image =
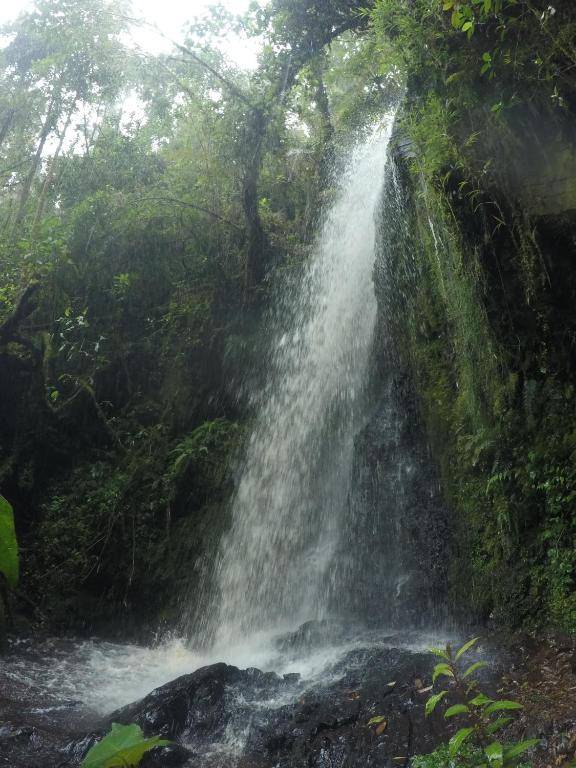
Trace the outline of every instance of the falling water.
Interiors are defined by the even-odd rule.
[[[79,714],[107,711],[142,696],[176,676],[222,660],[235,665],[302,675],[302,690],[343,675],[342,659],[368,648],[398,647],[413,651],[444,643],[444,617],[437,612],[445,594],[443,508],[406,375],[394,354],[389,317],[402,311],[391,265],[411,261],[410,214],[401,180],[387,150],[394,119],[392,115],[351,152],[303,275],[278,306],[277,317],[271,324],[272,348],[267,385],[253,397],[257,414],[232,507],[232,525],[220,544],[214,572],[215,590],[206,591],[204,625],[194,622],[191,638],[170,638],[151,648],[97,641],[53,640],[21,644],[3,668],[4,679],[18,691],[32,691],[30,716],[63,711],[66,718],[71,702],[80,702]],[[238,730],[230,729],[233,740],[245,731],[247,713],[239,708]],[[325,618],[340,619],[319,625],[306,621]]]
[[[217,643],[237,642],[239,638],[326,617],[336,575],[338,551],[348,505],[354,439],[365,417],[365,395],[377,310],[373,279],[377,227],[376,216],[385,176],[387,149],[393,120],[392,115],[352,152],[340,180],[334,203],[327,213],[304,277],[289,298],[290,327],[278,335],[272,357],[269,381],[247,449],[244,467],[233,504],[231,528],[221,544],[216,575],[220,604],[211,618],[216,630]]]

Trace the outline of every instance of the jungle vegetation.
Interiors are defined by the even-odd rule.
[[[237,18],[219,8],[190,25],[186,39],[168,54],[151,55],[128,42],[133,20],[129,7],[111,0],[40,0],[0,33],[0,488],[15,511],[21,575],[9,601],[16,620],[65,630],[111,626],[123,632],[137,620],[176,620],[179,594],[191,594],[226,520],[234,461],[252,417],[245,384],[261,377],[262,319],[278,288],[304,264],[322,203],[330,194],[329,168],[335,155],[404,93],[398,119],[396,155],[406,194],[406,220],[388,243],[397,273],[399,310],[395,331],[400,362],[410,373],[451,514],[451,602],[462,615],[517,626],[576,631],[576,446],[574,234],[576,230],[576,12],[571,3],[534,0],[271,0]],[[231,30],[263,40],[258,67],[248,72],[229,63],[220,41]]]

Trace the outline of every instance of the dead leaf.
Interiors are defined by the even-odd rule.
[[[387,721],[383,720],[377,727],[375,730],[375,734],[376,736],[380,736],[386,730],[387,726]]]

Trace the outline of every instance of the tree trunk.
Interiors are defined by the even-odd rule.
[[[32,228],[32,239],[36,237],[40,222],[44,212],[48,191],[54,176],[55,165],[62,149],[65,138],[72,119],[73,114],[77,104],[78,96],[76,95],[69,109],[64,127],[61,133],[59,141],[54,154],[50,160],[45,179],[43,183],[38,202]]]
[[[14,235],[17,228],[24,218],[26,206],[29,198],[33,181],[41,161],[42,155],[46,141],[52,129],[54,114],[54,106],[56,102],[56,95],[54,92],[50,100],[42,128],[38,145],[32,161],[32,165],[29,172],[24,180],[21,192],[18,208],[15,219],[13,229]]]
[[[0,130],[0,148],[1,148],[11,128],[15,113],[15,109],[9,109],[6,113],[1,125]]]
[[[265,268],[267,248],[267,240],[260,217],[259,210],[258,184],[260,175],[262,160],[262,146],[268,123],[268,119],[262,111],[256,109],[249,115],[246,147],[250,150],[245,166],[242,188],[242,205],[247,228],[247,235],[244,288],[245,299],[248,303],[253,300],[255,288],[259,285],[265,274]]]

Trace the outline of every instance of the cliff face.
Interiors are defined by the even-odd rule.
[[[399,125],[386,206],[394,206],[383,234],[383,252],[391,274],[390,285],[380,288],[380,306],[390,325],[398,359],[409,370],[449,511],[449,586],[451,610],[456,616],[490,617],[506,625],[550,625],[567,632],[576,632],[576,513],[576,408],[575,375],[576,289],[573,265],[576,254],[576,139],[569,110],[559,111],[537,102],[512,107],[504,120],[496,123],[482,109],[468,109],[443,140],[437,137],[446,104],[435,94],[407,100]],[[466,140],[464,133],[474,124],[481,139]],[[458,146],[466,162],[454,163],[454,146]]]

